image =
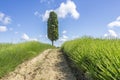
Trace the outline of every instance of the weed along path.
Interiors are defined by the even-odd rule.
[[[72,73],[71,74],[70,68],[69,68],[65,59],[62,53],[57,49],[49,49],[43,52],[43,53],[32,59],[23,63],[16,68],[15,71],[12,72],[7,75],[1,79],[0,80],[76,80]]]

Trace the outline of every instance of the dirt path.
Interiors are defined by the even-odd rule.
[[[63,55],[59,50],[55,49],[51,49],[44,51],[44,52],[31,60],[28,61],[23,63],[17,67],[15,71],[13,72],[12,72],[3,78],[1,79],[0,80],[76,80],[73,75],[72,75],[70,70]]]

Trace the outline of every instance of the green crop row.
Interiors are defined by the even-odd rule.
[[[80,71],[84,72],[85,77],[89,80],[120,80],[120,40],[118,39],[96,39],[87,37],[83,37],[85,38],[82,38],[74,40],[69,41],[64,43],[61,48],[68,57],[75,65],[77,69],[82,70]]]
[[[32,58],[36,56],[40,53],[46,49],[50,48],[54,48],[53,47],[47,44],[45,44],[37,42],[31,41],[33,42],[27,42],[16,44],[2,44],[1,42],[0,47],[0,78],[9,72],[15,69],[15,67],[22,63],[24,61]]]

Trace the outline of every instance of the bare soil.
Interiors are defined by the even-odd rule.
[[[36,57],[19,65],[15,70],[16,71],[11,72],[7,75],[1,79],[0,80],[76,80],[72,73],[71,72],[70,68],[69,68],[65,59],[63,53],[62,53],[57,49],[49,49],[45,51]]]

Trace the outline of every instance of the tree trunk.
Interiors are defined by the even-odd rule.
[[[52,41],[52,46],[54,46],[54,41]]]

